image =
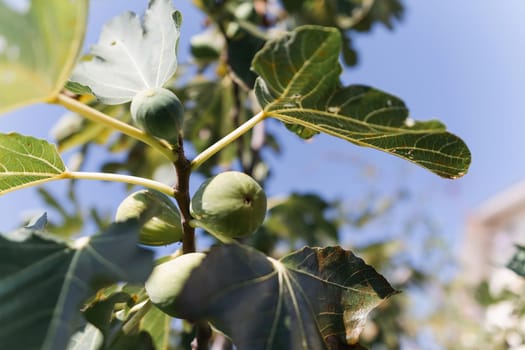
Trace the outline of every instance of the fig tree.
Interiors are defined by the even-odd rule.
[[[145,284],[146,291],[152,303],[165,313],[173,317],[179,317],[179,313],[177,309],[175,301],[184,287],[186,280],[190,277],[191,273],[202,261],[206,255],[198,252],[185,254],[167,262],[161,264],[155,267]]]
[[[243,173],[235,171],[227,171],[205,181],[197,190],[190,203],[190,211],[195,225],[203,228],[218,238],[224,241],[233,238],[251,234],[261,225],[265,217],[267,205],[266,196],[261,186],[251,177]]]
[[[180,215],[178,209],[172,201],[165,195],[159,192],[148,189],[135,192],[124,199],[119,206],[116,213],[115,221],[120,222],[133,218],[143,222],[139,237],[139,243],[147,245],[156,246],[170,244],[181,240],[183,235]]]
[[[131,114],[133,122],[140,128],[150,135],[167,140],[170,143],[176,145],[178,141],[179,134],[182,127],[184,111],[182,104],[176,95],[168,89],[162,88],[152,88],[137,93],[133,98],[131,104]]]

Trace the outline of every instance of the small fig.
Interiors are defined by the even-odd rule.
[[[133,122],[140,128],[150,135],[164,139],[173,144],[177,144],[180,131],[182,127],[184,112],[183,105],[175,94],[169,90],[164,88],[152,88],[137,93],[133,98],[131,104],[131,114]]]
[[[159,192],[148,189],[135,192],[124,199],[119,206],[116,213],[115,221],[120,222],[133,218],[143,222],[138,241],[142,244],[154,246],[165,245],[180,241],[183,235],[180,215],[178,209],[170,199],[165,195]]]
[[[261,225],[265,217],[267,205],[266,196],[261,186],[252,178],[244,173],[233,171],[227,171],[205,181],[197,190],[190,203],[190,210],[195,226],[200,226],[221,240],[227,241],[233,238],[251,234]]]
[[[155,267],[145,284],[145,288],[152,303],[165,313],[173,317],[179,317],[179,313],[176,306],[175,300],[178,297],[191,273],[202,261],[206,256],[206,254],[197,252],[198,253],[187,253],[167,262],[161,264]]]

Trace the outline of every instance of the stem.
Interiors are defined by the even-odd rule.
[[[182,250],[183,254],[195,252],[196,248],[195,239],[195,229],[189,224],[192,219],[189,208],[190,208],[190,200],[189,181],[192,169],[190,161],[185,157],[183,148],[182,137],[179,137],[179,146],[177,149],[178,155],[177,159],[174,163],[177,175],[177,182],[174,188],[174,196],[177,202],[181,215],[181,222],[183,230]]]
[[[137,128],[105,114],[81,102],[62,93],[60,93],[53,102],[58,103],[70,110],[77,113],[90,120],[119,131],[124,134],[141,141],[156,149],[171,161],[175,161],[173,150],[169,147],[167,143],[161,141]]]
[[[265,119],[267,116],[263,110],[247,121],[202,152],[196,157],[195,157],[191,163],[191,167],[193,170],[199,167],[203,163],[215,154],[233,142],[238,138],[243,135],[251,129],[257,124]]]
[[[192,345],[192,349],[197,350],[208,350],[209,341],[210,341],[212,334],[211,328],[209,325],[206,321],[201,321],[203,322],[198,322],[196,325],[196,336],[194,340]]]
[[[240,119],[241,109],[242,103],[240,95],[240,88],[238,84],[234,81],[232,81],[233,86],[234,104],[232,113],[233,113],[232,119],[235,127],[239,127],[240,123]],[[245,159],[243,149],[244,151],[244,145],[243,138],[239,137],[236,141],[237,141],[237,156],[241,165],[242,171],[246,173]]]
[[[130,184],[137,185],[156,190],[170,196],[174,196],[174,189],[171,187],[160,182],[140,177],[133,176],[127,175],[106,173],[88,172],[69,172],[67,171],[62,174],[60,178],[97,180],[106,181],[121,182]]]

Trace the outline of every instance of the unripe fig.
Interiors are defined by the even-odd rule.
[[[145,284],[145,288],[152,303],[165,313],[173,317],[179,317],[179,313],[176,307],[175,299],[178,297],[191,273],[202,261],[207,256],[203,253],[187,253],[167,262],[161,264],[155,267]]]
[[[120,222],[125,221],[131,218],[136,218],[144,223],[140,232],[139,239],[139,243],[147,245],[156,246],[169,244],[180,241],[183,235],[180,215],[178,209],[167,196],[154,190],[147,189],[135,192],[124,199],[119,206],[116,213],[115,221]]]
[[[261,225],[265,217],[267,204],[266,196],[260,185],[253,179],[244,173],[233,171],[227,171],[219,174],[203,183],[192,198],[190,205],[190,211],[196,226],[200,226],[218,238],[224,241],[233,238],[251,234]]]
[[[184,111],[182,104],[176,95],[168,89],[162,88],[152,88],[137,93],[133,98],[131,104],[131,114],[133,122],[140,128],[150,135],[164,139],[173,144],[177,144],[180,131],[182,127]]]

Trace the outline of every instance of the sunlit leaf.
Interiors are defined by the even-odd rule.
[[[14,190],[60,178],[66,170],[66,168],[55,146],[44,140],[22,135],[15,133],[0,134],[0,195]]]
[[[99,350],[103,344],[103,336],[99,329],[93,325],[88,323],[83,329],[77,332],[72,336],[67,348],[67,350]]]
[[[172,0],[151,0],[142,25],[140,18],[135,13],[127,12],[113,19],[105,25],[101,33],[98,44],[92,46],[90,52],[92,59],[80,62],[74,71],[71,81],[88,87],[105,104],[118,104],[130,101],[137,92],[150,88],[163,86],[175,72],[177,68],[176,50],[180,33],[181,17],[180,12],[173,10]]]
[[[83,40],[85,30],[88,0],[54,0],[12,1],[8,3],[0,0],[0,113],[23,105],[46,100],[53,98],[63,86],[71,73]],[[29,8],[24,6],[25,2]]]
[[[41,349],[48,350],[65,349],[70,337],[84,324],[80,311],[81,303],[101,287],[119,281],[129,281],[142,284],[152,270],[152,253],[137,247],[139,226],[137,222],[129,221],[110,226],[107,230],[91,237],[84,237],[70,243],[50,237],[39,231],[35,231],[22,241],[13,241],[7,236],[0,237],[0,324],[0,344],[7,349]]]
[[[355,86],[341,87],[339,81],[341,70],[338,60],[340,52],[341,40],[339,30],[332,28],[309,26],[303,26],[275,41],[267,43],[254,59],[252,67],[261,76],[257,79],[255,90],[258,99],[267,114],[288,124],[296,124],[305,129],[329,134],[346,140],[358,145],[370,147],[390,153],[415,163],[443,177],[456,179],[467,172],[471,159],[469,150],[461,139],[447,131],[444,125],[438,121],[417,122],[408,117],[408,110],[401,100],[393,96],[367,86]]]
[[[517,251],[511,260],[508,264],[507,267],[518,274],[519,275],[525,277],[525,246],[522,246],[516,245]]]
[[[239,350],[278,349],[303,350],[329,349],[328,343],[338,342],[343,349],[347,345],[355,344],[370,311],[395,291],[381,275],[350,252],[337,247],[321,248],[305,248],[286,256],[279,261],[271,259],[253,249],[237,245],[222,245],[211,250],[201,264],[192,273],[176,303],[176,309],[181,311],[182,316],[190,320],[208,320],[217,328],[230,337]]]
[[[146,314],[140,323],[140,330],[147,332],[151,336],[152,340],[155,345],[155,350],[165,350],[169,349],[169,345],[171,324],[171,317],[167,315],[154,306],[153,305],[149,311]]]

